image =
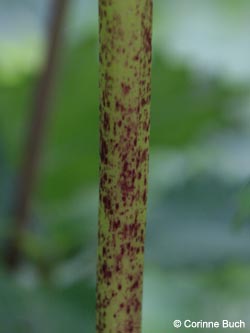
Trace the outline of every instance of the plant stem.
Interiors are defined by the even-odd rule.
[[[152,26],[152,0],[99,0],[100,79],[100,187],[98,247],[97,288],[97,333],[141,333],[141,323],[144,247],[146,220],[149,144],[152,50],[151,46]]]
[[[20,174],[15,205],[13,231],[7,245],[6,256],[6,263],[9,268],[15,268],[19,262],[21,253],[20,248],[21,244],[22,232],[27,224],[29,218],[30,212],[31,197],[36,175],[38,169],[42,143],[45,132],[45,126],[50,107],[50,101],[53,90],[53,86],[55,77],[59,52],[61,44],[63,25],[67,4],[69,0],[54,0],[52,11],[51,23],[48,35],[48,49],[47,58],[39,82],[37,91],[34,102],[28,136],[24,153],[23,163]]]

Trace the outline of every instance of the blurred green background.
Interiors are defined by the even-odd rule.
[[[250,2],[246,0],[154,0],[154,39],[150,174],[150,179],[143,310],[143,333],[156,333],[175,332],[171,322],[176,319],[205,320],[244,320],[248,326],[243,332],[250,332],[250,227],[248,223],[250,214],[250,76]],[[97,0],[71,0],[64,29],[64,40],[50,115],[47,123],[37,182],[32,197],[31,221],[24,232],[23,261],[16,272],[8,272],[1,254],[0,279],[0,333],[54,333],[79,332],[93,333],[95,329],[95,276],[97,232],[98,186],[98,19]],[[11,221],[11,214],[30,116],[33,97],[46,52],[46,31],[52,0],[0,0],[0,246],[2,255]],[[238,331],[224,329],[216,332]]]

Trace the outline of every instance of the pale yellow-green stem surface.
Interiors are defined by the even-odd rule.
[[[152,50],[151,46],[152,26],[152,0],[99,0],[100,76],[100,192],[99,214],[97,286],[97,333],[141,333],[141,322],[144,248],[146,221],[149,147],[151,81],[151,60]]]

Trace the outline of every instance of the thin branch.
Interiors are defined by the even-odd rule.
[[[30,216],[31,198],[40,159],[42,143],[45,133],[45,127],[50,107],[51,96],[53,91],[59,53],[61,48],[63,31],[63,25],[67,7],[69,0],[54,0],[53,4],[50,28],[48,34],[48,46],[47,57],[39,82],[32,110],[31,123],[30,123],[26,146],[24,152],[23,164],[20,173],[15,207],[14,212],[14,219],[13,232],[7,245],[5,261],[8,267],[14,268],[19,264],[21,253],[20,248],[21,244],[22,232],[28,222]]]

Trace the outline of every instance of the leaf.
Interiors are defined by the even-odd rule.
[[[241,189],[238,194],[238,202],[235,216],[233,222],[236,227],[239,228],[243,227],[244,224],[250,222],[250,181],[248,181]]]

